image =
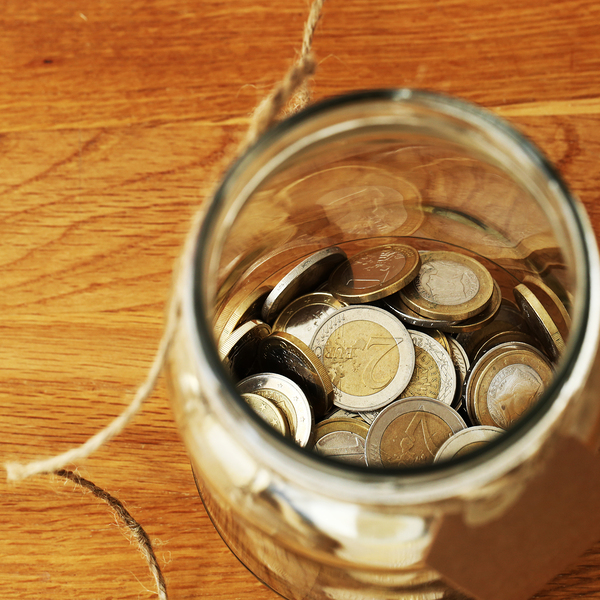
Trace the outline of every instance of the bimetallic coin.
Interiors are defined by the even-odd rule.
[[[571,325],[571,318],[565,306],[557,294],[547,285],[542,281],[531,276],[525,276],[523,282],[532,292],[544,307],[556,325],[560,333],[565,341],[568,337]]]
[[[523,284],[520,284],[514,288],[513,293],[518,305],[530,328],[542,343],[549,356],[554,360],[558,360],[564,351],[565,347],[565,342],[556,325],[542,304],[529,288]]]
[[[295,267],[277,284],[268,296],[262,308],[262,319],[268,323],[273,323],[281,310],[293,300],[298,297],[312,291],[325,281],[336,267],[347,258],[344,251],[337,247],[330,247],[319,251],[310,256]]]
[[[335,296],[348,303],[353,304],[372,302],[396,292],[415,278],[419,271],[421,260],[418,252],[413,247],[397,244],[389,244],[365,250],[356,254],[338,266],[329,279],[330,288]]]
[[[478,426],[468,428],[458,432],[446,441],[438,451],[433,462],[439,462],[461,457],[485,446],[503,434],[504,430],[496,427],[488,426]]]
[[[435,329],[431,330],[428,330],[426,333],[437,342],[442,345],[442,346],[447,353],[450,354],[450,347],[449,342],[446,336],[442,331]]]
[[[241,396],[258,416],[259,416],[273,428],[284,436],[288,436],[290,433],[289,425],[283,412],[270,400],[260,395],[251,393],[246,393]]]
[[[440,326],[447,325],[456,325],[460,323],[460,320],[452,321],[446,321],[439,319],[432,319],[424,317],[420,315],[408,307],[402,300],[398,292],[382,299],[380,306],[390,312],[404,322],[410,325],[417,327],[439,329]]]
[[[367,436],[366,449],[367,465],[382,467],[405,467],[431,463],[443,443],[454,434],[466,428],[466,424],[454,409],[438,400],[422,397],[399,400],[384,408],[371,425]]]
[[[234,299],[225,306],[215,326],[215,330],[221,332],[219,338],[219,344],[227,339],[238,326],[249,320],[260,320],[262,308],[267,297],[273,288],[270,286],[262,286],[252,291],[248,295],[237,301]]]
[[[498,284],[494,280],[493,285],[493,291],[491,299],[482,311],[475,316],[455,324],[451,323],[439,325],[438,329],[447,333],[456,333],[458,334],[471,332],[479,330],[483,328],[494,319],[501,306],[502,300],[501,290]]]
[[[334,405],[352,411],[374,410],[383,407],[397,397],[404,389],[411,378],[415,363],[414,347],[409,334],[402,323],[383,309],[369,306],[350,306],[340,310],[326,320],[316,332],[310,346],[326,368],[334,387]]]
[[[358,419],[348,418],[339,418],[335,419],[329,419],[318,424],[316,428],[314,450],[319,454],[345,463],[366,466],[365,449],[365,443],[369,428],[367,424]]]
[[[413,330],[408,330],[415,348],[415,367],[409,383],[401,394],[399,398],[416,397],[427,397],[437,399],[450,406],[454,398],[456,389],[456,373],[450,356],[443,346],[427,334]]]
[[[494,426],[506,429],[535,404],[552,379],[553,372],[551,365],[541,352],[532,346],[521,342],[508,342],[492,349],[482,356],[474,365],[468,377],[465,394],[465,402],[469,417],[474,424]]]
[[[329,293],[311,293],[300,297],[290,303],[279,315],[273,325],[273,331],[284,331],[293,335],[309,346],[315,332],[327,318],[341,308],[345,307],[346,303],[339,300]]]
[[[297,338],[286,332],[275,332],[262,339],[259,347],[258,358],[259,365],[262,371],[278,373],[287,377],[293,381],[303,390],[311,405],[316,419],[326,415],[333,407],[333,399],[334,395],[332,382],[324,366],[311,349]]]
[[[240,393],[255,393],[271,400],[284,414],[288,422],[292,437],[299,446],[304,447],[311,443],[314,426],[314,416],[310,405],[305,395],[296,383],[281,375],[272,373],[260,373],[248,377],[238,383],[237,388]]]
[[[254,366],[258,352],[259,345],[262,339],[268,336],[271,332],[270,327],[261,321],[255,320],[250,320],[238,328],[226,339],[219,344],[219,355],[223,363],[235,380],[243,379],[251,372]]]
[[[408,285],[400,291],[400,295],[405,304],[420,315],[436,319],[461,320],[477,315],[486,307],[492,296],[494,285],[493,279],[485,267],[475,259],[454,252],[444,251],[421,252],[421,267],[418,276]]]

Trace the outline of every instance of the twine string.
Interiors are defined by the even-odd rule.
[[[143,404],[151,395],[165,364],[167,355],[179,322],[183,284],[181,276],[185,260],[193,251],[201,223],[202,211],[198,211],[194,216],[181,253],[174,267],[174,291],[167,307],[164,330],[151,366],[144,381],[137,390],[132,400],[125,410],[106,427],[98,432],[81,445],[58,455],[26,463],[11,461],[4,463],[8,481],[18,481],[38,474],[56,471],[69,464],[76,463],[92,454],[123,430],[140,410]],[[238,155],[242,153],[248,148],[268,129],[272,126],[288,102],[294,103],[296,110],[302,108],[310,98],[308,80],[315,72],[316,64],[311,54],[312,42],[322,9],[325,0],[314,0],[304,28],[302,47],[298,57],[280,82],[276,84],[268,96],[258,105],[253,114],[246,134],[237,151]],[[213,196],[218,186],[217,184],[207,201]]]
[[[119,520],[126,526],[128,531],[133,538],[140,552],[147,562],[150,571],[155,581],[159,600],[168,600],[166,587],[166,583],[160,568],[149,537],[143,528],[131,515],[119,500],[92,482],[69,470],[58,470],[55,474],[71,481],[78,486],[88,490],[95,496],[106,503],[111,509]]]

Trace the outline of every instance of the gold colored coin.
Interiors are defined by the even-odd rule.
[[[513,330],[508,331],[500,331],[491,335],[486,339],[482,341],[473,357],[473,361],[476,362],[487,352],[493,348],[504,343],[511,342],[522,342],[535,347],[539,346],[537,340],[527,333]]]
[[[335,296],[350,304],[359,304],[374,301],[394,293],[406,285],[415,278],[419,271],[421,262],[419,254],[415,249],[409,246],[396,244],[387,244],[360,252],[338,266],[329,279],[329,286]]]
[[[245,323],[237,329],[225,340],[220,344],[218,349],[221,360],[232,376],[236,380],[242,379],[250,374],[256,359],[261,340],[269,335],[271,331],[269,326],[262,322],[257,320],[252,320]]]
[[[328,413],[333,407],[333,385],[325,367],[309,347],[296,337],[286,332],[274,332],[261,340],[258,355],[258,359],[261,370],[280,374],[295,382],[305,394],[314,411],[315,419],[321,417]]]
[[[401,298],[409,307],[421,315],[435,319],[460,320],[467,319],[476,315],[483,311],[491,299],[495,284],[490,274],[484,266],[476,260],[465,255],[447,251],[430,251],[421,253],[421,267],[418,276],[408,285],[400,291]]]
[[[358,418],[338,418],[329,419],[318,424],[316,428],[314,449],[319,454],[342,462],[366,466],[365,447],[369,426]]]
[[[450,345],[448,340],[443,332],[439,330],[435,329],[427,330],[427,334],[440,344],[450,355],[451,352]]]
[[[289,436],[290,430],[288,422],[282,410],[277,407],[274,402],[258,394],[250,393],[246,393],[241,396],[254,412],[274,429],[285,436]]]
[[[520,284],[514,288],[513,293],[518,305],[530,328],[542,343],[549,356],[554,360],[558,360],[565,349],[565,342],[556,325],[542,304],[529,288],[523,284]]]
[[[273,288],[270,286],[262,286],[254,290],[237,302],[233,301],[227,303],[220,315],[215,326],[215,331],[221,331],[219,338],[219,343],[226,340],[238,326],[249,320],[260,320],[262,307],[266,298]]]
[[[532,292],[538,299],[544,307],[556,325],[561,335],[566,342],[571,326],[571,319],[566,307],[557,294],[547,285],[542,281],[531,276],[525,276],[523,282]]]

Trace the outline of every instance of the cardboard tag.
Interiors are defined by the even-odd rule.
[[[475,527],[466,525],[461,515],[450,515],[444,518],[426,560],[427,564],[435,569],[456,588],[480,600],[527,600],[554,576],[562,571],[600,538],[600,458],[573,438],[562,438],[543,472],[532,479],[522,496],[497,520]]]

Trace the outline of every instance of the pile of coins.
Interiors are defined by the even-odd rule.
[[[405,244],[388,244],[361,251],[348,258],[343,250],[334,246],[315,253],[288,272],[275,287],[260,287],[240,301],[224,302],[217,316],[215,328],[220,356],[243,398],[253,410],[282,435],[330,459],[371,467],[403,467],[450,459],[469,452],[497,438],[536,403],[553,378],[554,366],[563,352],[570,325],[569,313],[557,295],[540,280],[526,280],[513,288],[514,302],[502,298],[500,287],[480,260],[452,251],[419,251]]]

